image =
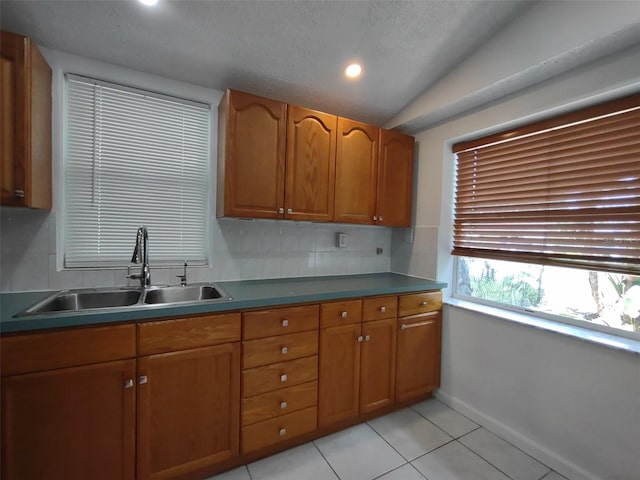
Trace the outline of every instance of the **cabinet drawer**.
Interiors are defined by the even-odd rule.
[[[372,297],[363,299],[363,322],[371,321],[397,317],[398,297],[396,296],[385,296],[381,297]]]
[[[242,426],[249,425],[317,405],[317,381],[314,381],[291,387],[282,389],[243,399],[242,402]]]
[[[242,397],[248,397],[275,390],[316,380],[318,377],[318,357],[314,356],[291,361],[283,362],[242,371]]]
[[[243,340],[248,340],[305,331],[313,330],[318,328],[318,305],[303,306],[250,312],[243,314]]]
[[[442,307],[442,293],[439,291],[433,291],[407,295],[403,295],[399,297],[399,316],[401,317],[423,313],[440,310]]]
[[[248,426],[242,427],[242,453],[244,454],[270,446],[308,432],[315,430],[317,425],[317,410],[315,406],[303,410]]]
[[[325,328],[348,324],[360,323],[362,316],[362,302],[359,298],[358,300],[349,300],[337,302],[326,303],[320,305],[320,327]]]
[[[70,330],[12,336],[0,338],[0,360],[2,376],[10,375],[103,362],[135,357],[135,325],[121,325],[115,326],[88,328],[81,328]]]
[[[148,355],[239,341],[241,330],[240,314],[236,313],[221,314],[198,317],[142,323],[138,325],[138,355]]]
[[[253,340],[243,342],[243,369],[251,368],[272,363],[314,355],[318,353],[318,330],[312,331]]]

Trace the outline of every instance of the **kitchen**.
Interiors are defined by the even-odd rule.
[[[391,127],[401,125],[415,136],[417,155],[413,243],[407,243],[404,229],[266,221],[218,220],[212,233],[213,263],[211,269],[188,268],[189,282],[379,272],[391,271],[451,282],[450,232],[452,163],[443,151],[460,138],[507,126],[516,120],[531,119],[570,105],[579,106],[614,93],[638,91],[638,13],[633,2],[609,3],[542,2],[528,7],[481,47],[385,125]],[[505,322],[499,318],[445,305],[443,312],[442,378],[438,398],[569,478],[631,478],[639,469],[629,445],[637,444],[639,384],[636,355]],[[127,269],[81,272],[58,269],[56,253],[57,233],[55,212],[2,210],[2,292],[121,285]],[[94,76],[102,70],[110,78],[117,72],[122,83],[135,83],[146,74],[94,62]],[[85,68],[93,62],[51,50],[46,57],[53,66],[65,64],[71,71]],[[179,85],[183,96],[196,97],[208,96],[214,108],[223,94],[191,85]],[[174,283],[182,268],[154,269],[154,283]],[[347,233],[346,252],[335,248],[335,231]],[[54,151],[59,150],[61,140],[54,122]],[[544,395],[531,397],[529,385],[536,385]],[[531,68],[536,75],[522,75]]]

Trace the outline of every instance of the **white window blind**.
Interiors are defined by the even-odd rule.
[[[138,226],[147,225],[149,233],[149,256],[151,265],[174,264],[186,260],[193,264],[207,263],[207,233],[209,169],[209,106],[73,75],[67,75],[67,128],[64,182],[64,267],[123,266],[130,262]]]

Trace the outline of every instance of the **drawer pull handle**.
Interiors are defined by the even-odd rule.
[[[283,319],[285,320],[282,320],[282,327],[287,327],[289,325],[289,321],[287,319]]]
[[[286,374],[282,374],[280,377],[280,381],[282,382],[286,382],[287,380],[287,376]]]
[[[148,377],[145,375],[141,375],[143,376],[139,376],[138,381],[138,383],[142,385],[142,384],[146,384],[148,381]]]
[[[285,436],[287,432],[286,433],[286,429],[282,428],[279,431],[279,435],[281,436]]]
[[[343,318],[347,318],[348,314],[347,311],[343,311],[341,314],[342,319]]]
[[[422,301],[421,304],[421,306],[427,306],[428,302],[426,301]]]
[[[285,345],[285,347],[282,347],[281,350],[282,355],[286,355],[288,353],[288,349]]]
[[[357,342],[359,343],[363,342],[363,335],[362,337],[361,335],[357,337]]]
[[[369,340],[370,342],[370,335],[366,335],[364,339],[364,340],[368,342]]]
[[[134,384],[134,383],[133,379],[126,379],[124,383],[124,388],[126,389],[133,388]]]
[[[381,313],[385,313],[386,312],[386,308],[385,306],[381,306],[379,310],[380,310]]]
[[[282,401],[280,404],[280,408],[283,410],[287,408],[287,403],[286,401]]]
[[[402,324],[401,326],[401,330],[406,330],[406,329],[418,327],[427,325],[432,324],[436,321],[434,320],[428,320],[430,321],[426,321],[410,324]]]

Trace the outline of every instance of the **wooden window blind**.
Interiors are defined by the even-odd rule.
[[[477,257],[581,268],[640,275],[640,93],[627,97],[499,134],[453,145],[453,151],[458,157],[454,222],[453,255]]]

